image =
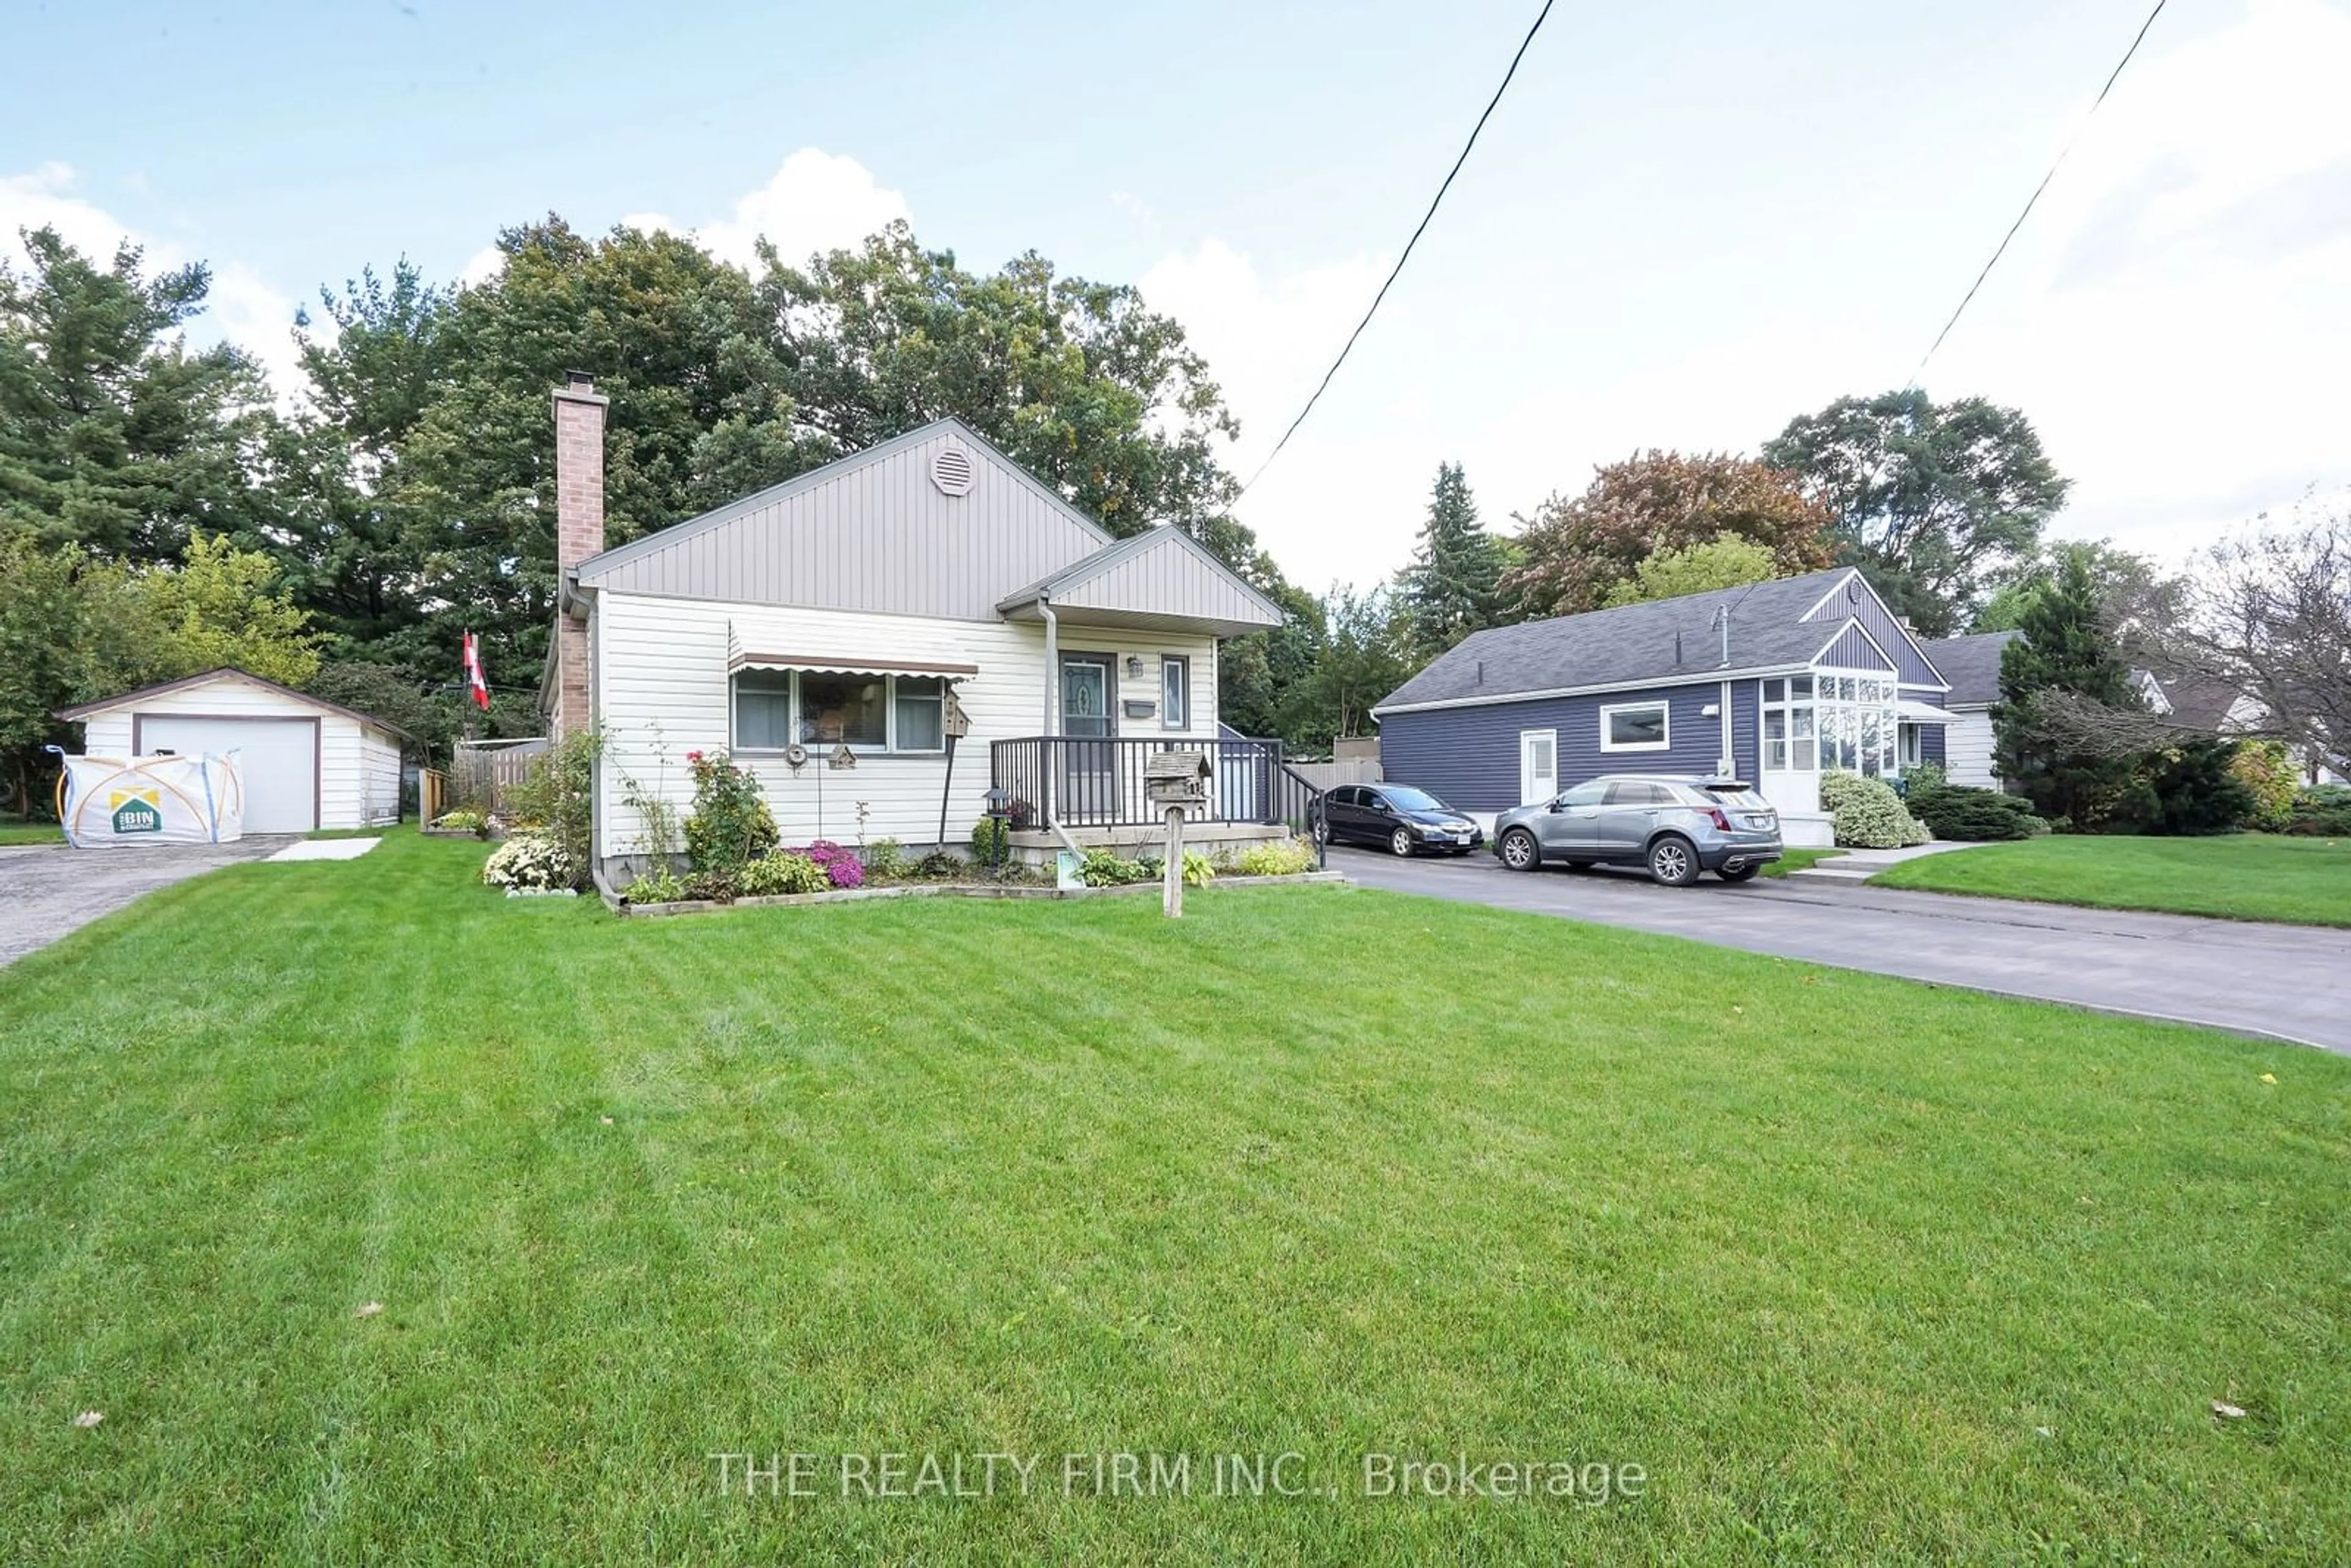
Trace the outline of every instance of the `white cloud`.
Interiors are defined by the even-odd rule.
[[[502,276],[507,261],[506,254],[495,244],[479,249],[465,263],[460,272],[460,284],[468,287],[484,285]]]
[[[124,241],[142,248],[149,276],[204,258],[212,266],[212,286],[205,313],[190,324],[189,336],[198,342],[224,340],[236,343],[258,361],[268,375],[273,392],[282,400],[290,400],[307,385],[293,337],[295,300],[249,267],[233,260],[194,256],[180,244],[141,233],[74,192],[75,175],[70,166],[51,161],[25,174],[0,177],[0,256],[21,267],[25,259],[18,231],[51,226],[70,245],[104,265]]]
[[[2176,557],[2258,509],[2289,500],[2311,484],[2351,479],[2351,456],[2341,442],[2342,369],[2351,350],[2351,135],[2340,84],[2351,78],[2351,12],[2309,0],[2254,0],[2238,22],[2135,65],[2082,138],[2003,265],[1929,371],[1930,387],[1974,386],[2028,410],[2076,491],[2057,533],[2112,536],[2123,543]]]
[[[2160,28],[2095,119],[1989,285],[1927,371],[1937,397],[1979,393],[2025,410],[2075,490],[2054,536],[2101,537],[2175,559],[2256,512],[2351,479],[2351,450],[2342,442],[2343,371],[2351,354],[2351,120],[2339,84],[2351,78],[2351,9],[2314,0],[2251,0],[2234,18],[2168,47]],[[1750,451],[1797,412],[1896,383],[1940,320],[1922,277],[1856,278],[1851,308],[1772,310],[1782,293],[1738,250],[1682,276],[1689,318],[1712,323],[1709,333],[1667,347],[1625,312],[1639,290],[1552,295],[1500,329],[1472,308],[1478,291],[1507,287],[1508,263],[1447,261],[1440,246],[1419,256],[1308,423],[1238,509],[1295,579],[1374,581],[1406,560],[1438,460],[1462,459],[1489,525],[1584,480],[1591,465],[1649,446]],[[1385,267],[1367,257],[1270,267],[1216,238],[1161,261],[1142,281],[1147,300],[1182,319],[1247,427],[1228,465],[1247,478],[1292,418],[1376,287]]]
[[[625,214],[621,222],[633,227],[690,234],[716,256],[748,267],[756,264],[755,242],[763,236],[774,244],[784,263],[798,266],[817,253],[857,246],[863,239],[894,221],[911,221],[911,212],[903,192],[880,186],[870,171],[853,158],[810,147],[790,153],[766,184],[736,200],[731,216],[690,227],[658,211]]]

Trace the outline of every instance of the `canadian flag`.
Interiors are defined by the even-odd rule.
[[[481,662],[476,636],[468,631],[463,638],[463,664],[465,681],[472,699],[480,709],[486,711],[490,706],[488,690]]]

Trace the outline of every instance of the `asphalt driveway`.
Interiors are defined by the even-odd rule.
[[[1920,980],[2270,1036],[2351,1054],[2351,932],[2063,906],[1832,884],[1758,881],[1734,887],[1708,877],[1685,889],[1661,888],[1635,874],[1604,871],[1510,873],[1485,852],[1458,860],[1400,860],[1375,852],[1333,847],[1329,864],[1361,884],[1682,936],[1743,949]]]
[[[0,966],[10,962],[152,891],[225,864],[260,858],[285,847],[290,841],[282,837],[252,837],[230,844],[150,846],[78,850],[55,845],[0,849]]]

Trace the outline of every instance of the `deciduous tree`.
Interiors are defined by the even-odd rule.
[[[1724,534],[1705,543],[1658,551],[1637,565],[1634,577],[1612,589],[1604,603],[1610,607],[1673,598],[1768,580],[1779,573],[1772,552],[1754,541]]]
[[[1566,615],[1601,607],[1619,584],[1634,580],[1642,562],[1659,553],[1710,543],[1725,536],[1752,543],[1769,553],[1776,574],[1792,574],[1830,565],[1829,511],[1804,496],[1792,476],[1765,464],[1726,455],[1685,455],[1655,450],[1600,468],[1582,496],[1548,499],[1518,536],[1520,558],[1504,574],[1500,591],[1520,616]]]
[[[1844,397],[1818,413],[1799,416],[1761,450],[1765,461],[1798,475],[1806,493],[1834,514],[1839,562],[1860,565],[1887,601],[1928,636],[1945,636],[1965,623],[1994,578],[2032,552],[2044,525],[2062,505],[2070,486],[2048,458],[2024,414],[1975,397],[1938,405],[1914,387],[1867,398]]]

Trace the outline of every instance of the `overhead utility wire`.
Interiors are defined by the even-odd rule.
[[[1239,493],[1245,494],[1271,465],[1314,407],[1379,308],[1433,217],[1454,180],[1463,167],[1480,133],[1509,87],[1520,62],[1552,9],[1552,0],[1547,0],[1514,54],[1502,78],[1388,277],[1307,402]]]
[[[2167,1],[2158,0],[2122,57],[2112,71],[2080,123],[2068,139],[1999,245],[1914,371],[1910,382],[1916,386],[1928,363],[1933,358],[2007,249],[2087,125],[2137,52]]]

